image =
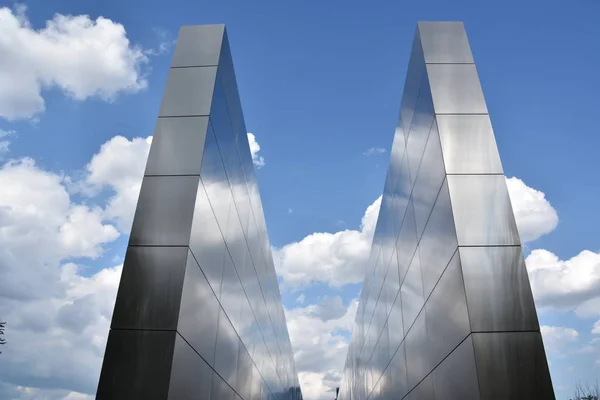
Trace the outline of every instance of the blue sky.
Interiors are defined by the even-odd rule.
[[[318,337],[325,347],[343,347],[311,362],[299,360],[304,391],[314,398],[336,382],[329,380],[344,363],[348,324],[353,318],[353,302],[359,290],[361,254],[351,252],[344,244],[356,244],[357,252],[363,251],[375,213],[365,213],[382,191],[415,25],[418,20],[462,20],[465,24],[492,119],[506,177],[517,177],[510,194],[520,202],[525,229],[533,233],[525,248],[529,270],[543,270],[532,280],[538,303],[558,399],[567,397],[577,380],[594,381],[600,374],[600,344],[591,330],[600,316],[599,214],[597,210],[600,135],[597,127],[600,51],[597,1],[493,2],[339,2],[260,2],[108,1],[100,2],[62,1],[28,1],[24,7],[0,0],[4,18],[21,15],[18,29],[0,22],[0,54],[9,54],[0,65],[0,88],[14,88],[0,96],[0,133],[8,148],[0,153],[0,172],[7,222],[3,225],[0,213],[0,276],[38,274],[37,266],[67,286],[47,295],[56,300],[55,316],[34,329],[23,316],[14,328],[34,342],[37,334],[69,335],[83,332],[100,341],[83,361],[90,376],[98,371],[104,331],[113,306],[89,306],[99,315],[77,331],[72,319],[61,322],[61,307],[74,304],[88,291],[109,302],[127,240],[129,213],[154,126],[178,27],[185,24],[227,23],[247,129],[255,135],[265,162],[257,174],[272,246],[276,247],[292,339]],[[58,366],[50,360],[58,349],[49,345],[37,355],[6,354],[9,364],[23,368],[0,379],[1,389],[24,398],[67,398],[71,392],[88,393],[94,379],[28,371],[28,363]],[[13,237],[27,231],[61,233],[26,264]],[[56,14],[90,17],[81,27],[40,42],[37,34]],[[15,284],[6,301],[23,315],[35,314],[35,302],[23,299],[28,286]],[[100,42],[96,54],[81,52],[73,43],[85,31]],[[53,194],[22,189],[42,179]],[[55,49],[56,37],[63,39],[62,53],[45,54],[43,49]],[[331,277],[312,282],[322,268],[331,272]],[[120,54],[102,53],[113,40]],[[92,28],[104,23],[111,35],[103,35]],[[300,320],[313,325],[311,332],[300,331]],[[120,69],[101,60],[124,61]],[[69,261],[80,267],[69,276]],[[296,349],[311,345],[298,340]],[[15,386],[35,388],[27,392]]]

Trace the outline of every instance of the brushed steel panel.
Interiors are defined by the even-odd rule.
[[[218,374],[214,374],[210,399],[227,400],[236,400],[236,395],[234,391]]]
[[[427,64],[426,68],[429,79],[434,108],[436,114],[485,114],[488,112],[476,69],[475,64]]]
[[[401,287],[401,294],[403,321],[404,331],[407,333],[424,304],[423,289],[421,274],[421,266],[419,254],[415,253],[405,279]]]
[[[392,304],[388,320],[390,350],[390,354],[393,355],[404,337],[404,330],[402,316],[401,294],[399,292],[395,298],[395,302]]]
[[[436,118],[438,126],[446,172],[450,174],[504,174],[492,126],[488,115],[437,115]]]
[[[431,356],[432,365],[436,365],[454,349],[470,332],[469,317],[458,252],[456,252],[437,284],[425,306],[426,311],[429,343],[429,352]]]
[[[203,272],[217,297],[220,297],[224,258],[226,250],[226,246],[204,188],[201,180],[197,192],[196,202],[194,208],[194,215],[191,229],[190,248]]]
[[[396,249],[399,274],[399,279],[401,283],[404,280],[410,264],[417,248],[418,240],[416,233],[416,223],[414,213],[414,208],[411,200],[409,201],[404,219],[399,234],[398,240],[396,244]]]
[[[474,63],[464,26],[462,22],[449,21],[439,22],[420,21],[417,26],[424,57],[426,63]]]
[[[413,191],[412,198],[415,214],[417,233],[417,237],[420,238],[431,213],[441,187],[445,177],[445,172],[437,126],[435,120],[432,125],[431,130],[420,166]]]
[[[179,400],[209,400],[210,398],[212,381],[214,372],[206,362],[177,334],[175,341],[175,345],[169,386],[168,399]]]
[[[241,318],[240,314],[241,310],[241,298],[244,294],[242,287],[237,275],[232,261],[227,251],[225,257],[221,290],[221,296],[220,300],[222,306],[237,333],[241,330]]]
[[[214,361],[219,310],[219,304],[216,298],[200,268],[196,262],[191,252],[189,252],[185,273],[185,277],[181,299],[181,304],[177,329],[179,333],[211,366],[214,365]]]
[[[230,386],[235,387],[236,383],[239,339],[232,325],[226,315],[222,308],[220,310],[218,324],[218,329],[216,345],[214,369]]]
[[[169,378],[174,350],[176,331],[111,330],[109,334],[96,399],[101,400],[125,399],[140,400],[164,400],[168,396]]]
[[[145,171],[145,175],[200,175],[203,151],[208,122],[208,117],[188,117],[186,118],[159,118],[156,125]]]
[[[251,391],[253,364],[252,360],[243,345],[239,345],[238,362],[237,375],[236,382],[237,386],[236,390],[240,397],[244,399],[251,399]]]
[[[169,72],[165,88],[159,113],[159,117],[204,116],[208,116],[210,113],[214,87],[216,81],[217,67],[193,67],[189,68],[171,68]]]
[[[199,178],[192,176],[157,176],[153,177],[144,177],[142,184],[129,241],[129,245],[184,246],[189,245],[191,224]]]
[[[437,398],[434,396],[434,392],[433,381],[431,375],[428,375],[424,380],[419,383],[419,385],[412,390],[405,399],[408,400],[433,400]],[[439,398],[447,398],[441,396]]]
[[[425,65],[420,40],[416,34],[413,43],[405,81],[400,112],[400,118],[402,122],[405,136],[407,136],[411,125],[414,111],[419,91],[425,71]]]
[[[398,172],[397,180],[394,186],[392,198],[392,213],[391,217],[393,221],[394,229],[394,237],[397,237],[401,229],[403,224],[412,190],[408,166],[408,158],[404,155],[400,163],[400,169]]]
[[[481,398],[493,400],[517,399],[546,400],[555,399],[540,332],[503,332],[501,333],[472,333],[478,377],[480,386]]]
[[[180,28],[176,46],[171,63],[171,67],[210,66],[218,65],[225,29],[225,25],[221,24],[216,24],[212,25],[205,25],[183,26]]]
[[[390,364],[391,374],[392,397],[389,398],[398,399],[403,398],[408,391],[407,370],[405,348],[405,343],[403,342],[399,347]]]
[[[500,175],[449,175],[447,179],[451,200],[459,246],[465,246],[520,245],[520,240],[504,176]]]
[[[424,77],[421,86],[407,140],[406,151],[408,162],[410,181],[410,188],[414,186],[418,172],[434,119],[434,113],[430,87],[426,76]]]
[[[461,247],[459,251],[461,259],[472,330],[477,331],[506,331],[539,330],[539,324],[521,247],[517,246],[503,247]]]
[[[247,143],[247,131],[244,120],[235,73],[229,44],[227,38],[228,37],[227,30],[225,30],[224,39],[219,62],[219,77],[224,89],[227,103],[227,107],[230,116],[234,131],[236,142],[244,141]]]
[[[393,140],[392,148],[390,152],[390,157],[388,171],[388,175],[389,183],[385,182],[393,189],[397,182],[399,175],[401,167],[401,162],[404,156],[406,147],[406,141],[404,129],[402,125],[401,117],[400,116],[397,123]]]
[[[391,312],[392,306],[400,289],[400,284],[396,251],[394,249],[388,270],[384,281],[384,285],[386,293],[386,303],[387,313],[386,318]]]
[[[437,398],[457,399],[466,400],[481,400],[476,368],[472,338],[469,335],[432,373],[435,393]]]
[[[423,292],[425,297],[428,297],[432,290],[451,258],[455,252],[458,245],[447,182],[446,180],[442,186],[430,217],[419,244],[418,252],[421,257],[421,266],[423,281]]]
[[[234,131],[224,91],[223,85],[220,79],[215,86],[211,110],[210,119],[224,167],[229,181],[231,185],[238,184],[242,184],[245,180],[240,157],[238,153],[238,146],[236,142]],[[219,71],[217,78],[222,77]]]
[[[200,176],[205,188],[211,207],[213,210],[220,230],[224,237],[226,237],[230,207],[232,196],[229,181],[226,174],[219,147],[218,146],[216,136],[218,133],[213,129],[212,123],[206,137],[202,166]]]
[[[427,325],[425,311],[422,311],[419,315],[405,338],[406,347],[407,380],[409,389],[411,389],[429,373],[431,369],[429,345],[427,338]]]
[[[188,251],[186,247],[129,247],[126,254],[111,325],[111,329],[147,329],[176,330],[184,279],[186,260]]]

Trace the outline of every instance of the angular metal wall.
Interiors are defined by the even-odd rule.
[[[142,185],[125,259],[96,399],[214,399],[247,400],[264,399],[301,400],[301,395],[272,257],[245,127],[226,33],[224,25],[184,26],[180,32],[167,82]]]
[[[463,24],[459,22],[419,22],[415,36],[376,230],[340,391],[340,400],[385,399],[487,399],[509,400],[555,399],[518,233],[489,116]]]

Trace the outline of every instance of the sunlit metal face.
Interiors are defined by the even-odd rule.
[[[258,189],[224,25],[182,27],[167,81],[139,198],[119,290],[97,395],[97,399],[270,399],[301,400],[301,396]]]
[[[524,263],[520,241],[487,108],[465,31],[461,22],[420,22],[418,26],[412,50],[378,221],[340,391],[340,400],[387,399],[550,399],[554,397],[534,304]]]

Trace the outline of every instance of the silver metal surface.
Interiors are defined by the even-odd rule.
[[[195,398],[204,399],[209,398],[211,391],[213,376],[213,370],[202,358],[198,356],[194,350],[180,335],[176,335],[172,366],[170,377],[168,399],[190,399]]]
[[[449,174],[504,174],[490,120],[488,115],[436,115],[446,171]]]
[[[509,245],[520,245],[520,240],[504,176],[500,175],[449,175],[447,178],[459,246],[486,246]]]
[[[193,67],[189,68],[172,68],[170,69],[158,117],[206,116],[210,114],[213,92],[215,84],[217,72],[217,67]]]
[[[431,376],[427,376],[424,380],[420,382],[418,386],[413,389],[406,398],[408,400],[430,400],[435,399],[433,383]],[[443,395],[439,397],[442,398]]]
[[[352,336],[340,388],[339,400],[431,399],[460,400],[498,399],[522,400],[554,398],[519,238],[492,127],[463,24],[455,22],[421,22],[418,26],[412,51],[382,199]]]
[[[432,212],[430,216],[418,247],[418,251],[422,261],[421,266],[423,282],[423,292],[425,297],[428,297],[439,278],[451,259],[457,248],[458,244],[456,238],[455,227],[447,184],[446,180],[442,185]]]
[[[137,207],[129,241],[129,245],[185,246],[189,245],[191,227],[195,198],[199,180],[198,176],[147,176],[143,179]]]
[[[422,45],[424,59],[426,63],[474,63],[464,26],[462,22],[436,22],[422,21],[417,24],[419,38]]]
[[[182,117],[178,118],[164,118],[158,119],[153,137],[153,142],[146,166],[145,175],[199,175],[202,163],[202,153],[197,150],[203,148],[208,125],[208,117]]]
[[[182,28],[166,87],[136,211],[98,390],[98,399],[182,399],[187,398],[241,400],[265,399],[298,400],[302,399],[284,314],[239,97],[227,37],[222,25]],[[383,326],[390,306],[384,295],[377,320]],[[377,359],[382,365],[390,354],[385,335],[378,349],[383,356]]]
[[[474,64],[427,64],[427,73],[431,89],[431,93],[436,114],[484,114],[488,113],[476,69]]]
[[[411,389],[431,371],[431,366],[429,344],[427,334],[427,326],[425,309],[424,308],[415,321],[409,332],[407,333],[405,341],[406,346],[407,380],[409,389]]]
[[[171,67],[214,66],[219,65],[219,60],[221,53],[223,38],[225,29],[225,25],[222,24],[218,25],[204,25],[182,26],[180,29],[179,35],[171,63]]]
[[[476,332],[481,331],[518,331],[539,330],[535,307],[527,273],[521,247],[504,246],[502,247],[460,247],[460,255],[472,330]]]
[[[481,400],[480,394],[472,339],[470,335],[446,358],[442,362],[432,373],[433,377],[434,389],[437,398],[473,400]]]
[[[457,252],[448,265],[437,284],[426,304],[427,325],[429,344],[428,346],[432,365],[437,365],[470,333],[469,317],[461,269],[460,259]]]
[[[421,275],[421,265],[418,253],[415,253],[412,261],[400,290],[401,291],[402,309],[404,332],[407,333],[424,304],[423,287]]]
[[[131,247],[126,251],[125,262],[129,267],[123,270],[111,325],[111,329],[141,329],[174,330],[177,326],[178,317],[180,306],[188,253],[187,247]]]
[[[540,332],[496,332],[492,333],[472,333],[479,382],[482,399],[500,400],[509,399],[531,399],[536,400],[555,399]]]
[[[408,162],[408,167],[410,179],[409,187],[413,188],[418,172],[434,119],[432,99],[427,78],[424,77],[416,104],[411,126],[408,135],[406,147],[406,151]]]
[[[169,378],[174,351],[175,340],[177,333],[173,331],[131,330],[111,330],[108,337],[107,346],[100,378],[100,383],[96,395],[96,400],[111,400],[121,398],[137,400],[149,399],[156,400],[168,398]]]
[[[425,66],[421,44],[418,35],[415,35],[409,62],[400,111],[400,121],[402,124],[405,137],[407,136],[409,132],[421,82],[425,72]]]
[[[181,295],[181,304],[178,316],[177,330],[179,333],[209,365],[214,366],[215,347],[217,331],[217,324],[199,324],[198,321],[217,321],[220,307],[217,299],[214,295],[204,275],[199,267],[190,250],[185,271],[185,278]],[[164,301],[159,296],[156,301]]]
[[[412,199],[415,210],[415,214],[417,233],[417,237],[420,238],[431,213],[435,202],[445,177],[444,166],[436,122],[434,120],[429,137],[419,169],[412,196]]]

